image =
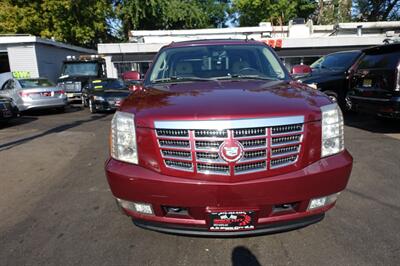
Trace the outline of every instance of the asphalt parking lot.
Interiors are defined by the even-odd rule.
[[[0,127],[0,265],[50,264],[57,265],[272,265],[399,265],[400,258],[400,122],[394,122],[383,124],[368,116],[352,115],[346,118],[346,145],[354,158],[354,168],[348,187],[341,195],[335,208],[327,214],[322,222],[302,229],[284,233],[257,237],[232,239],[192,238],[158,233],[141,229],[134,226],[129,218],[120,214],[115,205],[104,174],[103,165],[108,153],[108,138],[109,126],[112,115],[108,113],[91,115],[88,110],[83,110],[78,107],[69,107],[66,113],[44,112],[29,113],[9,125]]]

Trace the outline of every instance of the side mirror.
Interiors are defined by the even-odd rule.
[[[125,81],[130,80],[137,81],[141,80],[141,73],[137,71],[127,71],[122,74],[122,79]]]
[[[307,65],[294,65],[291,70],[291,73],[294,75],[302,75],[311,73],[312,71],[311,67]]]

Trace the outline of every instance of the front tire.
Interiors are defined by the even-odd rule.
[[[97,111],[96,107],[92,99],[89,99],[89,109],[92,114],[96,113]]]

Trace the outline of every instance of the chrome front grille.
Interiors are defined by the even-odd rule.
[[[80,92],[81,90],[81,82],[67,82],[65,83],[61,83],[59,84],[61,88],[62,87],[66,92]]]
[[[200,138],[204,137],[207,138],[211,138],[215,137],[220,138],[226,138],[227,136],[227,130],[195,130],[194,133],[195,137]]]
[[[236,138],[246,137],[257,136],[265,136],[266,134],[266,128],[249,128],[245,129],[237,129],[233,130],[234,136]]]
[[[160,147],[177,148],[190,148],[190,142],[187,140],[159,140],[159,143]]]
[[[229,172],[230,170],[228,165],[214,165],[199,163],[197,163],[197,171],[201,173],[208,174],[214,174],[229,175]]]
[[[162,129],[158,129],[157,131],[156,129],[157,136],[175,137],[188,137],[188,130],[174,130]]]
[[[266,162],[264,161],[260,162],[257,162],[255,163],[236,165],[234,168],[235,172],[235,174],[252,173],[251,172],[265,171],[266,169]]]
[[[155,122],[155,134],[164,164],[168,168],[196,173],[220,175],[238,175],[257,172],[267,171],[295,164],[299,159],[300,154],[303,144],[304,120],[303,116],[268,119],[258,119],[258,123],[253,123],[255,120],[242,120],[204,121],[195,122],[169,121]],[[227,162],[221,155],[221,147],[227,140],[236,142],[243,150],[242,156],[235,162]],[[225,125],[227,128],[219,129]],[[255,124],[252,128],[249,124]]]
[[[220,141],[195,141],[195,145],[196,149],[207,150],[218,150],[220,146],[223,142],[222,140]]]

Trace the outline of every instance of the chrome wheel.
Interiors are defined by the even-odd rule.
[[[96,108],[92,100],[90,98],[89,103],[89,109],[91,113],[96,113]]]

